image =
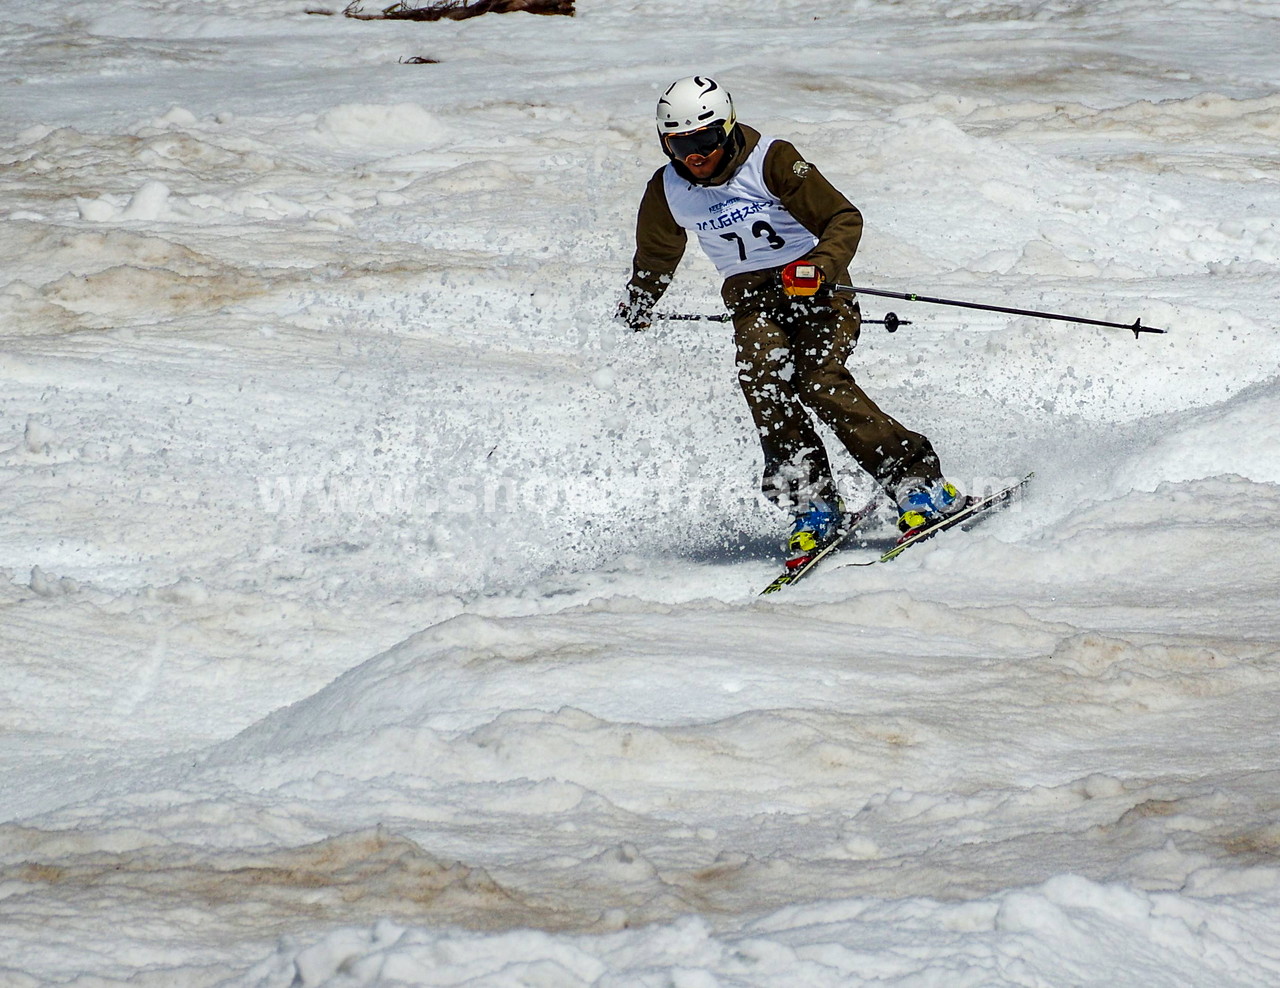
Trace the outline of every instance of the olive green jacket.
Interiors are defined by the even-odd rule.
[[[814,166],[805,161],[791,143],[779,139],[771,145],[765,157],[764,173],[767,186],[788,211],[820,241],[805,259],[819,266],[826,285],[848,280],[848,267],[860,240],[863,223],[861,213]],[[687,231],[677,224],[668,205],[664,189],[664,167],[657,170],[647,184],[638,213],[632,277],[628,285],[629,307],[647,313],[665,292],[687,247]],[[721,293],[728,308],[737,315],[760,296],[767,283],[778,281],[776,267],[736,275],[725,280]],[[753,127],[737,124],[743,138],[737,150],[712,177],[699,184],[718,185],[728,181],[758,145],[761,135]],[[698,181],[677,163],[677,173],[690,182]]]

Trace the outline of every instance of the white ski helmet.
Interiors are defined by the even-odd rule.
[[[664,151],[672,158],[682,160],[690,154],[708,154],[725,144],[737,120],[730,94],[714,80],[704,76],[692,76],[675,81],[657,102],[656,126]],[[674,135],[691,135],[699,133],[701,139],[677,141],[674,148],[668,138]]]

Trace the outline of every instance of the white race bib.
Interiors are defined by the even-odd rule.
[[[664,189],[671,213],[680,226],[696,233],[703,250],[724,277],[784,265],[805,256],[817,245],[818,239],[793,217],[767,187],[763,172],[765,156],[774,139],[762,137],[757,146],[729,181],[720,186],[703,186],[690,183],[678,175],[673,164],[668,164],[664,173]]]

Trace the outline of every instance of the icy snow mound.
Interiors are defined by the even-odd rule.
[[[418,634],[207,753],[157,766],[113,796],[69,807],[7,834],[0,881],[56,867],[61,881],[47,893],[60,909],[111,892],[123,915],[161,894],[189,905],[170,930],[192,925],[209,936],[235,922],[233,903],[252,889],[261,931],[280,937],[272,954],[235,984],[375,984],[397,972],[411,983],[434,951],[445,985],[484,975],[495,952],[537,974],[619,985],[657,965],[680,977],[734,977],[748,984],[776,984],[781,964],[801,964],[820,985],[867,970],[934,977],[975,956],[985,984],[1013,948],[1037,971],[1097,954],[1081,945],[1122,943],[1136,970],[1167,949],[1174,969],[1213,982],[1213,943],[1253,908],[1260,924],[1274,909],[1270,801],[1275,776],[1230,739],[1274,732],[1273,657],[1267,644],[1224,636],[1201,617],[1221,610],[1214,594],[1191,595],[1198,579],[1222,587],[1222,572],[1186,566],[1187,530],[1162,522],[1167,537],[1150,559],[1114,558],[1120,579],[1145,605],[1150,582],[1182,606],[1197,634],[1131,631],[1124,592],[1113,594],[1119,629],[1109,635],[1031,611],[1029,601],[1068,597],[1113,560],[1097,550],[1131,527],[1111,506],[1063,545],[953,542],[921,553],[916,568],[938,600],[907,595],[891,573],[830,573],[832,593],[748,606],[709,602],[666,605],[623,598],[507,619],[463,615]],[[1207,750],[1228,774],[1207,781],[1196,774]],[[1150,520],[1153,495],[1131,496],[1121,505]],[[1274,583],[1275,563],[1248,574],[1260,589]],[[975,602],[974,584],[1020,603]],[[1078,544],[1098,555],[1093,569],[1066,554]],[[876,943],[868,959],[849,960],[848,943]],[[1202,525],[1189,509],[1176,525]],[[744,968],[743,952],[765,951]]]
[[[1280,484],[1280,381],[1272,381],[1248,390],[1217,406],[1184,416],[1177,429],[1155,439],[1151,446],[1120,467],[1116,472],[1115,485],[1118,490],[1154,490],[1159,483],[1195,480],[1222,475],[1235,475],[1261,483]]]
[[[413,103],[391,105],[345,104],[334,107],[321,114],[315,126],[318,138],[340,145],[361,148],[382,148],[393,149],[422,148],[444,144],[449,138],[448,129],[438,116]]]
[[[690,917],[670,924],[595,936],[556,937],[535,931],[466,934],[381,922],[369,928],[343,928],[318,939],[281,940],[274,954],[223,987],[255,988],[286,984],[307,988],[359,988],[394,983],[451,986],[499,983],[615,988],[642,983],[698,988],[720,984],[841,988],[854,984],[934,984],[948,987],[1039,984],[1138,984],[1168,988],[1195,984],[1269,985],[1280,973],[1280,962],[1261,948],[1278,913],[1266,900],[1188,901],[1174,894],[1146,893],[1118,884],[1102,884],[1066,875],[1041,885],[971,902],[845,900],[790,907],[759,918],[737,932],[718,932],[707,919]]]

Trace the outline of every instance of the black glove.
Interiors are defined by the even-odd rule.
[[[650,327],[652,320],[652,306],[637,298],[630,297],[619,302],[614,318],[636,332],[642,331]]]

